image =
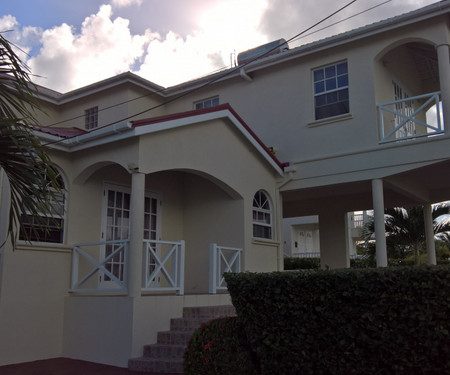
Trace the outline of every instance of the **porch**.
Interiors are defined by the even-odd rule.
[[[130,239],[124,240],[106,241],[78,244],[74,245],[72,255],[71,287],[69,293],[122,294],[129,295],[129,277],[135,270],[130,269],[129,251]],[[140,290],[140,294],[169,294],[184,295],[185,291],[184,285],[185,273],[185,241],[143,240],[141,259],[142,278]],[[212,242],[209,253],[209,293],[214,294],[227,289],[223,274],[227,272],[241,273],[241,255],[244,249],[221,246]]]

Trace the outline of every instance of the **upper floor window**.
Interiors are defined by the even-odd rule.
[[[96,128],[98,125],[98,107],[96,106],[85,110],[85,128],[89,130],[90,129]]]
[[[52,187],[48,187],[47,194],[47,198],[51,207],[48,212],[37,215],[33,215],[29,212],[25,212],[21,215],[21,219],[23,226],[19,234],[19,239],[22,240],[34,242],[55,243],[63,243],[64,232],[65,212],[66,197],[64,191],[55,191]],[[61,173],[56,170],[57,174],[57,182],[61,189],[64,190],[65,186]]]
[[[255,237],[268,239],[272,239],[272,210],[270,201],[267,195],[262,191],[258,191],[255,195],[253,201],[253,236]]]
[[[219,105],[219,98],[217,95],[216,97],[210,98],[196,102],[194,104],[194,109],[199,110],[197,109],[201,109],[213,107]]]
[[[317,120],[343,114],[349,113],[348,69],[347,62],[341,62],[313,70],[314,97],[315,107],[315,119]]]

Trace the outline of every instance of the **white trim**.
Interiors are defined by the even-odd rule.
[[[224,109],[207,113],[192,116],[182,117],[177,119],[144,125],[133,128],[131,123],[121,123],[110,127],[100,128],[89,133],[59,142],[55,148],[64,150],[70,152],[74,152],[101,145],[138,136],[144,135],[177,128],[203,122],[225,118],[229,119],[233,124],[241,133],[257,150],[263,157],[277,172],[280,176],[284,175],[283,169],[271,158],[267,152],[232,113],[228,109]],[[42,136],[43,133],[39,133],[40,139],[50,135]],[[55,141],[62,138],[51,136]],[[55,146],[50,144],[49,147]],[[63,144],[66,148],[62,148]]]

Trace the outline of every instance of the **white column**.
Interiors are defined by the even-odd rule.
[[[448,134],[450,126],[450,67],[449,44],[442,44],[437,46],[438,64],[439,69],[440,87],[442,104],[443,110],[444,124],[445,132]]]
[[[436,265],[436,256],[434,236],[433,222],[432,213],[432,206],[429,204],[423,206],[423,211],[424,215],[425,233],[426,241],[427,253],[428,265]]]
[[[142,277],[143,242],[144,218],[145,183],[145,174],[137,172],[133,172],[132,175],[131,193],[130,212],[130,244],[128,254],[128,297],[138,297],[141,295]]]
[[[377,267],[387,267],[387,256],[386,237],[385,232],[384,209],[384,205],[383,182],[381,179],[373,179],[372,182],[372,194],[373,198],[374,220],[375,227],[376,249],[376,259]]]

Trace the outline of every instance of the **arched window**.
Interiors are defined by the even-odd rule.
[[[269,198],[266,193],[262,191],[258,191],[255,195],[253,201],[253,236],[259,238],[272,239],[272,209],[271,204]]]
[[[52,208],[48,212],[37,215],[33,215],[29,212],[25,212],[21,216],[23,227],[22,226],[18,239],[32,242],[55,243],[64,243],[65,209],[66,201],[65,186],[63,178],[59,170],[55,167],[51,167],[56,171],[57,175],[56,180],[62,191],[57,191],[53,188],[49,186],[47,196]],[[45,177],[48,181],[47,176]]]

